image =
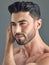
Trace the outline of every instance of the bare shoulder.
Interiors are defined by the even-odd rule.
[[[41,55],[36,62],[37,64],[38,65],[49,65],[49,53],[44,53],[46,54]]]
[[[49,53],[44,53],[46,54],[41,55],[36,61],[35,63],[29,63],[25,65],[49,65]]]
[[[49,65],[49,48],[48,46],[45,50],[45,53],[44,53],[38,58],[39,59],[35,61],[37,61],[37,65]]]

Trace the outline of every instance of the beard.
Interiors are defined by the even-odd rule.
[[[21,45],[25,45],[26,37],[26,35],[24,34],[17,34],[15,35],[15,39],[17,43],[17,44]],[[19,36],[23,36],[19,38],[17,38],[17,35]]]
[[[17,34],[15,35],[15,39],[17,43],[17,44],[22,45],[24,45],[31,41],[35,36],[36,34],[34,30],[34,33],[31,33],[31,32],[27,34],[18,34],[23,36],[21,37],[23,38],[17,38]]]

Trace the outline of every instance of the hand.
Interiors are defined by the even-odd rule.
[[[6,43],[14,43],[15,40],[12,34],[12,27],[11,22],[7,30],[7,32]]]

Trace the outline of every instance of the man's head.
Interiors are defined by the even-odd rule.
[[[11,20],[12,28],[12,32],[14,37],[18,43],[18,44],[23,45],[27,43],[33,39],[36,35],[36,33],[41,26],[40,12],[40,9],[38,5],[32,2],[16,2],[14,3],[8,7],[8,9],[11,14]]]

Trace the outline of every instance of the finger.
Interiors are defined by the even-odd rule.
[[[8,24],[8,28],[6,34],[7,32],[6,39],[9,40],[10,39],[11,31],[11,26],[12,25]]]
[[[8,24],[7,33],[11,32],[10,24],[9,26]]]

